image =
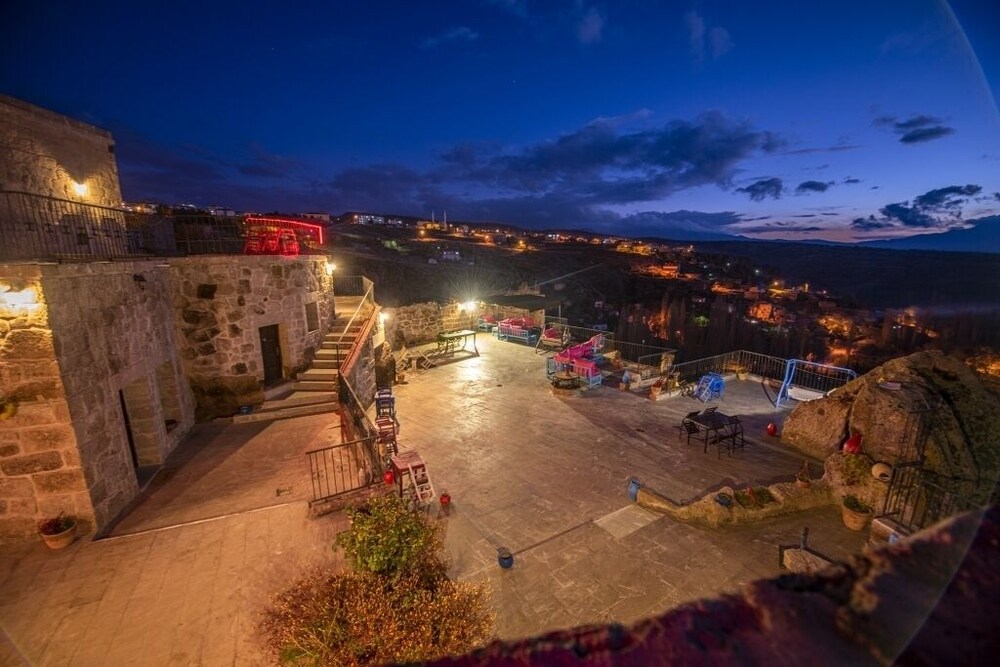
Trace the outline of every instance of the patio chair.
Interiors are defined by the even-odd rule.
[[[709,446],[715,446],[718,451],[718,458],[721,459],[721,454],[724,448],[731,457],[733,452],[732,439],[732,434],[717,431],[715,437],[705,439],[704,453],[707,453]]]
[[[708,431],[701,430],[697,425],[690,421],[682,422],[687,435],[687,444],[690,445],[692,437],[703,440],[705,442],[706,450],[707,452],[708,436]]]
[[[699,411],[695,410],[687,414],[677,426],[678,434],[678,440],[685,434],[686,430],[687,423],[695,417],[699,415]]]
[[[742,449],[744,447],[745,443],[744,431],[742,423],[738,416],[730,416],[728,420],[728,424],[732,445],[731,444],[732,449],[738,448]]]

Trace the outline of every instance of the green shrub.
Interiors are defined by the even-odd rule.
[[[768,487],[749,487],[745,490],[738,490],[733,493],[738,503],[745,508],[758,508],[775,501]]]
[[[342,547],[355,570],[390,577],[394,577],[410,572],[420,571],[424,576],[434,578],[444,576],[445,568],[437,555],[443,548],[443,541],[440,529],[424,514],[412,511],[395,493],[371,499],[365,509],[348,511],[352,521],[351,528],[337,536],[336,544]]]
[[[870,513],[873,509],[867,504],[854,495],[846,495],[843,502],[844,506],[851,510],[862,513]]]
[[[306,665],[360,665],[424,661],[467,652],[491,640],[493,619],[487,604],[487,584],[456,583],[446,579],[438,581],[433,590],[426,587],[424,579],[415,573],[403,574],[393,579],[362,572],[337,574],[313,572],[277,596],[265,613],[260,626],[270,648],[283,664]]]

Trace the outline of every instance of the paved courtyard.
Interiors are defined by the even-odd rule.
[[[549,391],[541,354],[480,335],[480,358],[461,357],[415,376],[397,389],[402,449],[417,449],[428,462],[437,490],[451,493],[454,507],[444,520],[455,577],[491,582],[499,637],[512,638],[577,624],[613,620],[626,623],[686,601],[734,590],[743,582],[779,574],[777,544],[795,544],[803,526],[810,527],[812,547],[839,558],[859,548],[864,536],[842,528],[836,508],[824,508],[743,527],[711,530],[680,523],[634,506],[626,497],[626,478],[635,475],[649,487],[677,501],[686,501],[722,484],[764,483],[793,476],[803,460],[762,436],[763,425],[783,413],[774,413],[758,383],[731,383],[719,411],[744,415],[751,441],[731,458],[678,441],[675,426],[681,415],[699,406],[691,398],[654,401],[605,387],[576,398],[557,398]],[[64,552],[49,552],[39,544],[0,551],[0,665],[251,665],[268,663],[253,630],[267,598],[311,565],[342,565],[331,545],[336,533],[347,526],[342,512],[310,519],[306,507],[309,479],[303,452],[339,437],[336,415],[319,415],[261,425],[201,425],[106,540],[77,542]],[[496,547],[506,546],[515,553],[515,567],[502,571],[496,564]]]

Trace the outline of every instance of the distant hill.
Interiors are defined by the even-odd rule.
[[[857,244],[864,247],[903,250],[930,250],[960,252],[1000,253],[1000,216],[992,216],[972,221],[976,223],[974,227],[966,229],[957,229],[942,233],[924,234],[890,240],[869,241]]]

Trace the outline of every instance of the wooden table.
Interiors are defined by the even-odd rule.
[[[438,350],[448,354],[452,353],[459,350],[465,350],[468,340],[471,339],[473,347],[473,351],[476,356],[479,356],[476,340],[477,331],[466,329],[462,330],[438,333],[437,339]]]
[[[565,370],[555,373],[552,377],[552,386],[556,389],[575,389],[579,387],[580,376],[572,371]]]

